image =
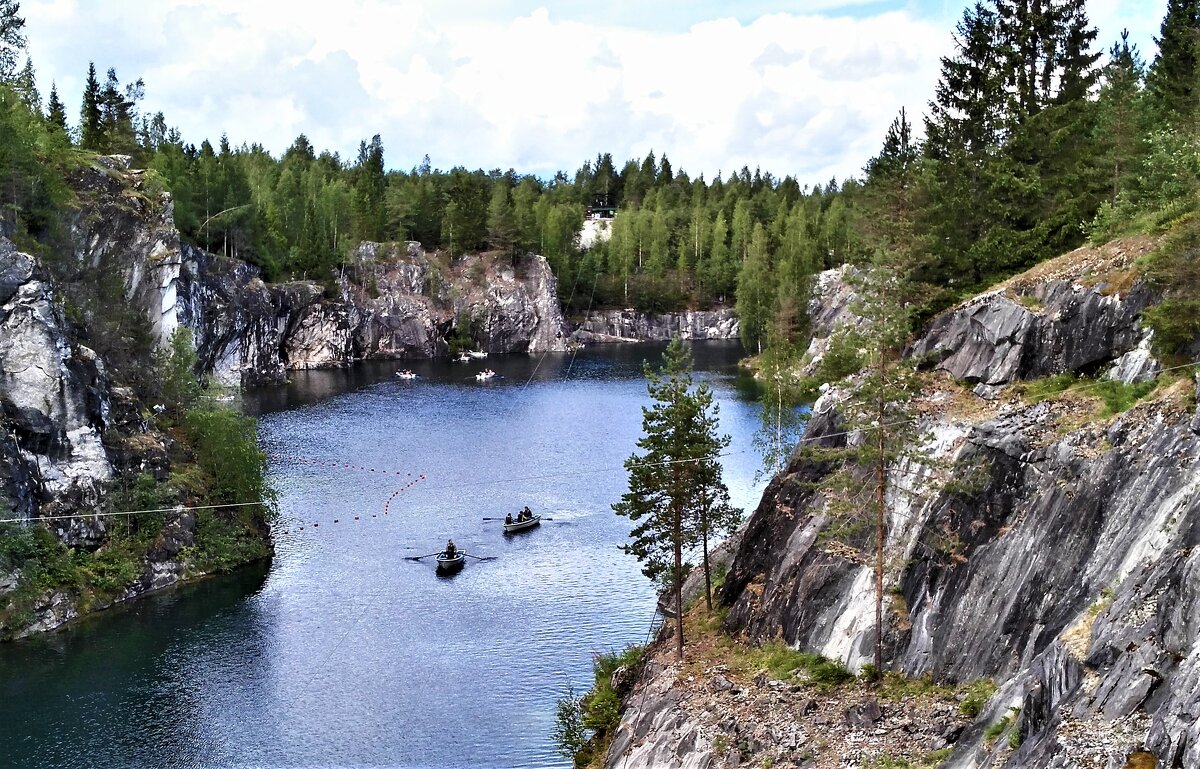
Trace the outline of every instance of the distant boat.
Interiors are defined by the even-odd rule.
[[[396,376],[402,379],[407,380],[415,380],[419,376],[409,370],[405,370],[396,372]]]
[[[529,519],[519,521],[515,520],[511,523],[504,523],[504,533],[509,534],[527,530],[539,525],[542,516],[538,514]]]
[[[461,569],[465,562],[465,553],[461,550],[457,550],[453,556],[444,551],[437,555],[437,572],[447,574],[455,572]]]
[[[496,377],[496,373],[492,369],[488,369],[475,375],[475,379],[478,381],[486,381],[492,379]]]
[[[470,356],[471,358],[480,359],[488,357],[488,353],[485,351],[475,350],[477,351],[468,351],[466,354]]]
[[[462,352],[456,357],[452,361],[465,363],[469,362],[473,359],[467,352]]]

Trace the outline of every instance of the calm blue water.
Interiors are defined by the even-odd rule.
[[[629,527],[608,508],[625,489],[624,461],[640,434],[645,391],[641,360],[658,360],[662,346],[637,345],[539,357],[504,356],[464,365],[432,360],[411,366],[422,378],[407,383],[394,377],[395,364],[295,375],[292,385],[248,397],[246,408],[261,414],[260,435],[281,500],[276,559],[270,564],[134,603],[48,637],[0,647],[0,767],[566,767],[550,739],[555,702],[569,684],[582,691],[590,684],[592,652],[645,641],[655,597],[636,562],[617,550]],[[751,384],[737,376],[737,345],[710,343],[693,346],[698,373],[717,390],[723,430],[734,437],[724,466],[735,504],[752,507],[762,489],[752,483],[759,462],[750,442],[759,422]],[[432,563],[404,560],[440,549],[448,536],[476,559],[451,578],[438,577]],[[528,533],[506,539],[496,518],[525,505],[554,519]],[[468,377],[487,365],[504,377],[484,384]]]

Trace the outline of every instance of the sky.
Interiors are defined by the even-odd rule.
[[[522,2],[518,0],[205,0],[21,0],[30,51],[44,97],[52,80],[75,121],[89,60],[101,73],[114,66],[121,81],[145,80],[144,113],[161,112],[192,143],[227,135],[232,144],[258,142],[278,156],[302,132],[316,146],[354,159],[360,141],[381,134],[388,168],[411,169],[428,153],[433,167],[501,168],[548,177],[561,169],[569,174],[600,152],[611,152],[618,166],[627,158],[666,153],[675,168],[710,177],[746,166],[812,183],[855,175],[878,149],[888,125],[904,106],[915,123],[932,95],[942,57],[952,51],[952,33],[964,5],[936,0],[794,0],[790,2],[689,0]],[[1105,51],[1126,27],[1148,61],[1167,0],[1091,0],[1087,8]]]

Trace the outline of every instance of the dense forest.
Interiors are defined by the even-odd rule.
[[[43,244],[54,237],[58,208],[71,204],[70,169],[94,154],[128,153],[174,196],[176,221],[184,237],[210,250],[254,263],[268,280],[307,279],[330,282],[342,258],[361,240],[414,240],[455,255],[482,250],[542,253],[554,267],[568,312],[598,306],[631,306],[652,311],[735,303],[748,349],[803,334],[805,300],[814,273],[885,252],[903,260],[927,287],[920,316],[1082,242],[1135,231],[1161,231],[1192,221],[1200,187],[1200,0],[1169,0],[1152,63],[1146,62],[1124,32],[1102,56],[1082,0],[981,0],[966,8],[954,31],[954,53],[942,60],[940,78],[917,131],[907,111],[901,110],[859,178],[810,184],[750,168],[708,180],[674,167],[665,153],[618,163],[607,152],[549,180],[504,170],[432,169],[427,161],[408,171],[388,169],[380,135],[363,140],[353,159],[315,149],[303,134],[278,158],[261,146],[187,141],[162,114],[141,114],[142,80],[122,83],[112,68],[102,80],[91,66],[75,124],[53,83],[44,102],[24,42],[18,3],[0,0],[0,200],[6,233]],[[588,204],[598,200],[617,207],[610,240],[581,251],[577,238]]]

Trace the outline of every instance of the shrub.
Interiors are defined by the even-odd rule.
[[[980,714],[997,689],[996,684],[989,679],[980,679],[960,688],[963,698],[958,708],[965,717],[974,718]]]

